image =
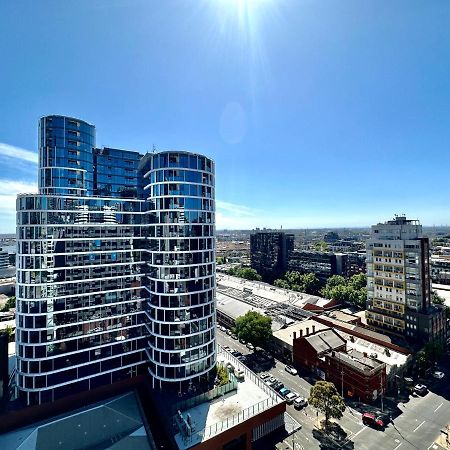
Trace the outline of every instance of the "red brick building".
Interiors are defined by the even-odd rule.
[[[346,341],[332,329],[327,329],[293,339],[293,360],[294,364],[314,372],[322,379],[333,382],[340,393],[346,396],[356,398],[364,402],[370,402],[376,399],[380,394],[386,390],[386,365],[374,359],[353,350],[347,353]]]

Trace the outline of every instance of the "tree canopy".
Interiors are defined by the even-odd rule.
[[[303,292],[309,294],[317,294],[320,287],[320,281],[314,273],[301,274],[300,272],[296,271],[289,271],[285,273],[284,278],[275,280],[274,284],[275,286],[296,291]]]
[[[319,292],[323,297],[336,300],[345,303],[349,303],[360,308],[365,308],[367,297],[367,290],[366,286],[367,282],[365,274],[357,274],[348,279],[340,275],[336,275],[329,278],[324,288]]]
[[[236,318],[235,333],[239,338],[251,343],[255,346],[264,347],[268,344],[272,336],[272,330],[271,326],[272,322],[271,318],[263,315],[255,311],[249,311],[243,316]]]
[[[239,266],[237,267],[233,267],[228,270],[227,273],[229,275],[235,276],[249,280],[256,281],[261,281],[262,279],[261,275],[259,275],[257,271],[254,269],[246,267]]]
[[[3,312],[7,312],[10,310],[8,309],[15,308],[16,306],[16,297],[14,296],[10,297],[10,299],[9,297],[4,306],[0,311]]]
[[[342,398],[338,393],[334,384],[326,381],[317,381],[314,386],[311,387],[310,396],[308,400],[311,405],[321,411],[325,416],[325,428],[328,428],[329,420],[331,418],[339,419],[342,417],[346,407]]]

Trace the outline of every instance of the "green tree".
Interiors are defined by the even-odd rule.
[[[260,281],[263,279],[262,278],[255,269],[249,268],[241,268],[238,272],[238,276],[245,279],[250,280],[256,281]]]
[[[327,243],[324,241],[323,240],[316,242],[314,245],[314,249],[317,251],[321,251],[323,252],[328,251],[329,248]]]
[[[445,299],[439,295],[436,291],[432,291],[432,301],[434,304],[443,305],[445,304]]]
[[[11,342],[13,341],[13,338],[15,331],[13,327],[9,325],[7,325],[4,331],[7,335],[8,337],[8,341]]]
[[[309,403],[320,411],[325,415],[325,429],[328,429],[329,421],[330,418],[340,419],[342,417],[345,410],[345,404],[342,398],[338,393],[333,383],[325,381],[317,381],[310,391]]]
[[[290,287],[289,283],[285,280],[281,279],[278,279],[273,282],[274,286],[286,289],[289,289]]]
[[[9,297],[4,306],[1,310],[1,312],[7,312],[10,310],[8,309],[15,308],[16,306],[16,297],[14,296],[10,297],[10,299]]]
[[[316,294],[319,290],[320,286],[320,282],[316,275],[313,273],[302,274],[301,278],[302,292],[304,292],[308,294]]]
[[[334,275],[327,279],[326,286],[324,287],[331,288],[341,285],[346,285],[347,283],[346,278],[340,275]]]
[[[362,288],[366,289],[367,285],[367,279],[365,274],[355,274],[350,278],[349,283],[355,290],[364,289]]]
[[[272,336],[272,319],[255,311],[249,311],[243,316],[241,316],[236,319],[236,323],[234,331],[239,338],[251,343],[255,346],[266,347]]]

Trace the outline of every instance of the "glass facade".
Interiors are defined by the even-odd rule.
[[[48,116],[40,119],[39,124],[39,174],[38,181],[40,193],[48,194],[93,195],[93,188],[95,133],[95,127],[78,119],[61,116]]]
[[[28,404],[45,403],[79,391],[88,390],[136,375],[148,368],[156,387],[192,381],[208,373],[215,363],[215,272],[214,163],[203,156],[182,152],[170,152],[142,155],[136,152],[107,148],[95,149],[95,127],[77,119],[52,116],[40,119],[39,194],[19,195],[17,201],[17,331],[18,385],[21,398]],[[78,131],[78,170],[74,165],[67,143],[69,131]]]
[[[206,375],[215,366],[216,356],[215,328],[216,324],[215,293],[215,238],[214,163],[204,156],[180,152],[164,152],[150,156],[145,166],[148,170],[144,176],[149,182],[145,187],[149,201],[150,218],[149,233],[145,243],[148,272],[146,279],[146,288],[150,294],[148,316],[150,372],[156,386],[163,386],[168,383],[180,382],[179,389],[183,390],[183,384],[192,384],[200,377]]]

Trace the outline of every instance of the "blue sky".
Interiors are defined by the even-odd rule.
[[[367,226],[403,212],[427,225],[450,224],[450,1],[366,0],[119,0],[27,1],[0,1],[0,232],[14,232],[14,197],[18,191],[34,191],[36,182],[37,121],[40,116],[55,113],[79,117],[97,125],[97,144],[145,151],[152,149],[183,149],[207,154],[217,161],[218,228]]]

